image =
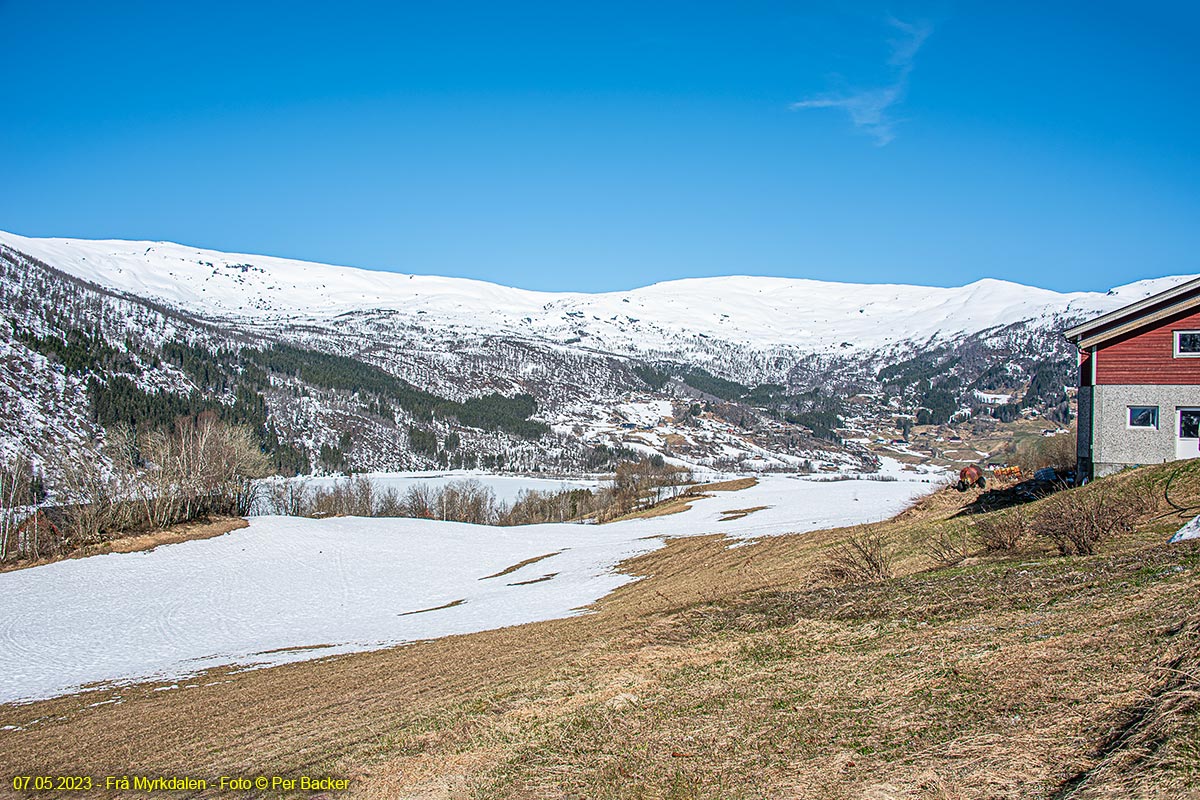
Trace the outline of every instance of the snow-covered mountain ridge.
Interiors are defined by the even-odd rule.
[[[1064,424],[1072,413],[1064,388],[1074,383],[1075,355],[1060,333],[1071,324],[1149,295],[1187,277],[1142,281],[1104,293],[1060,293],[989,279],[954,288],[858,284],[742,276],[680,280],[603,294],[535,292],[471,280],[364,270],[261,256],[221,253],[168,243],[27,238],[0,232],[0,315],[10,332],[0,370],[0,394],[10,398],[0,416],[0,457],[17,451],[53,452],[67,445],[94,447],[110,424],[157,425],[208,409],[254,429],[281,469],[423,469],[452,466],[521,470],[598,470],[641,454],[726,470],[834,469],[874,463],[864,443],[906,439],[910,426],[967,421],[980,432],[1030,413]]]
[[[1190,276],[1168,277],[1129,284],[1107,293],[1060,293],[991,278],[952,288],[889,284],[852,284],[800,279],[740,276],[675,280],[626,291],[595,294],[537,292],[466,279],[365,270],[264,256],[222,253],[169,243],[108,240],[36,239],[0,232],[0,242],[82,279],[209,318],[273,325],[329,324],[339,317],[387,313],[427,327],[450,327],[476,333],[582,345],[613,352],[676,349],[684,339],[709,338],[757,349],[781,347],[812,354],[836,349],[877,350],[906,342],[927,344],[1026,320],[1050,320],[1100,314],[1154,293]]]

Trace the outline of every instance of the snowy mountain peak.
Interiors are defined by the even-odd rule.
[[[36,239],[0,232],[0,242],[82,279],[206,317],[253,323],[327,322],[335,317],[386,312],[418,325],[435,324],[478,333],[546,339],[611,351],[678,349],[682,342],[700,337],[761,349],[786,347],[813,353],[834,348],[880,349],[905,341],[929,343],[1024,320],[1102,313],[1158,291],[1190,276],[1141,281],[1103,293],[1061,293],[990,278],[951,288],[888,284],[854,284],[774,277],[734,276],[674,280],[627,291],[593,294],[528,291],[475,280],[368,270],[259,255],[225,253],[171,243],[111,240]]]
[[[203,408],[256,427],[280,469],[419,468],[454,465],[514,469],[602,469],[639,453],[724,469],[836,469],[847,463],[869,464],[865,443],[895,440],[899,418],[922,425],[983,417],[980,428],[1027,412],[1063,422],[1071,412],[1062,387],[1071,382],[1077,359],[1060,332],[1071,324],[1160,291],[1185,277],[1141,281],[1104,293],[1058,293],[991,278],[949,288],[889,284],[867,285],[747,275],[675,280],[626,291],[593,294],[533,292],[474,280],[374,271],[154,242],[37,239],[0,232],[0,309],[11,332],[0,374],[0,397],[11,411],[0,419],[0,455],[27,448],[52,458],[62,442],[93,442],[109,424],[161,424]]]

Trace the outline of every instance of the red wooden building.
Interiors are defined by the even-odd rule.
[[[1066,338],[1079,347],[1079,372],[1078,463],[1080,477],[1101,476],[1131,466],[1200,456],[1200,279],[1196,279],[1064,331]]]

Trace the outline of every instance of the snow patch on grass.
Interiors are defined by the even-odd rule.
[[[752,488],[697,500],[688,511],[670,516],[601,525],[551,524],[504,528],[399,518],[252,518],[249,527],[216,538],[184,542],[145,552],[103,555],[0,574],[0,603],[13,610],[0,625],[0,702],[26,701],[70,693],[88,685],[178,680],[216,666],[262,667],[573,615],[634,578],[616,571],[621,561],[660,548],[667,537],[722,533],[738,540],[882,520],[932,488],[927,476],[896,471],[898,481],[849,480],[826,484],[796,476],[763,476]],[[730,522],[725,512],[733,501],[740,508],[764,506],[762,510]],[[504,572],[508,581],[480,580]]]

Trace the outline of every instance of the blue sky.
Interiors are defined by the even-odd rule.
[[[992,276],[1062,290],[1101,289],[1147,277],[1200,271],[1200,50],[1195,45],[1200,3],[899,2],[895,3],[515,2],[52,2],[0,0],[0,177],[0,228],[25,235],[169,240],[222,250],[261,253],[383,269],[473,277],[535,289],[601,291],[690,276],[746,274],[953,286]]]

